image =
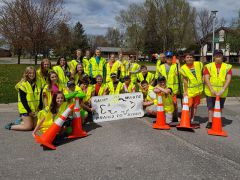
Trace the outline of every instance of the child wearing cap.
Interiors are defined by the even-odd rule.
[[[166,85],[167,87],[172,89],[172,94],[174,105],[174,110],[175,108],[174,114],[174,118],[177,122],[177,115],[178,111],[177,104],[177,94],[179,89],[178,76],[178,65],[177,63],[173,63],[173,53],[168,51],[168,52],[165,53],[166,59],[166,63],[161,65],[157,68],[157,72],[156,73],[155,78],[158,79],[158,77],[164,76],[166,80]]]
[[[157,107],[158,101],[157,103],[158,95],[160,95],[162,96],[162,100],[163,104],[167,123],[171,123],[173,119],[174,105],[172,97],[172,90],[166,86],[166,81],[165,77],[159,77],[156,85],[153,90],[154,93],[149,94],[149,98],[154,99],[154,104],[153,104],[147,108],[146,109],[149,114],[156,116],[157,112]]]
[[[122,88],[121,93],[132,93],[136,92],[136,90],[135,86],[131,81],[130,76],[125,76],[124,78],[124,82]]]
[[[110,77],[111,77],[112,80],[108,83],[107,82],[107,87],[105,93],[106,94],[112,95],[115,94],[120,94],[120,93],[122,89],[122,85],[123,85],[117,78],[117,74],[115,73],[111,73]]]
[[[224,56],[222,50],[215,50],[214,55],[214,62],[210,63],[205,66],[204,73],[205,86],[204,91],[206,95],[207,104],[208,110],[208,115],[209,121],[206,127],[207,128],[211,128],[212,124],[213,110],[215,105],[216,97],[216,96],[220,96],[220,108],[223,109],[226,98],[228,94],[228,88],[231,81],[232,73],[232,65],[224,63],[223,60]]]

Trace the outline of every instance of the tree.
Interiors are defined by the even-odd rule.
[[[69,26],[69,25],[64,22],[61,22],[57,27],[55,33],[55,45],[54,47],[56,55],[60,56],[61,55],[67,56],[71,55],[71,49],[72,37],[71,30]]]
[[[79,22],[77,22],[73,28],[72,37],[72,46],[73,50],[75,50],[79,48],[83,49],[84,50],[88,48],[88,44],[87,37],[85,34],[85,32],[83,27],[81,23]]]
[[[109,45],[113,47],[119,47],[121,43],[121,35],[119,29],[115,28],[108,27],[110,28],[107,29],[106,36],[105,34],[106,40],[107,40]]]
[[[23,23],[17,13],[17,12],[21,10],[19,4],[19,3],[17,0],[16,2],[4,0],[5,1],[2,1],[3,4],[1,8],[0,21],[0,31],[1,35],[5,38],[6,42],[10,44],[15,54],[17,54],[18,58],[18,64],[20,64],[20,58],[23,50],[26,43],[25,37],[23,31],[24,31],[23,28],[24,28]]]
[[[35,56],[35,64],[37,64],[37,56],[39,52],[48,52],[49,47],[54,43],[53,37],[54,31],[57,25],[61,22],[68,20],[62,11],[63,9],[62,5],[64,0],[12,0],[12,1],[2,0],[2,11],[0,21],[0,25],[1,33],[14,48],[17,49],[19,58],[23,49],[24,49],[30,52]],[[3,27],[6,26],[7,28]]]
[[[93,52],[97,47],[101,46],[105,47],[109,46],[108,40],[107,40],[105,36],[101,35],[89,35],[88,38],[88,43],[90,47],[90,48]]]

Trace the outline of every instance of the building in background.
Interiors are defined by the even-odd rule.
[[[228,43],[228,39],[234,31],[240,31],[224,27],[219,27],[215,32],[215,45],[214,49],[221,49],[223,52],[225,57],[226,62],[233,63],[240,63],[240,53],[238,49],[238,52],[232,52],[230,46],[231,48],[231,44]],[[200,53],[201,59],[201,61],[206,62],[211,62],[212,58],[212,33],[209,33],[207,36],[201,39],[201,43],[202,45]]]

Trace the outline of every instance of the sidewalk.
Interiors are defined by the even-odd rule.
[[[0,104],[0,112],[16,112],[18,111],[17,104],[18,103],[10,103],[8,104]],[[226,105],[240,105],[240,97],[227,97],[225,104]],[[206,106],[206,100],[207,99],[203,98],[202,97],[200,106]],[[177,101],[180,103],[180,100]],[[180,107],[180,104],[179,105]]]

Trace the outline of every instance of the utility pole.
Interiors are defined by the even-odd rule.
[[[211,11],[213,20],[213,32],[212,47],[212,63],[213,61],[214,52],[215,46],[215,42],[214,44],[215,38],[215,27],[216,17],[216,13],[219,11],[213,10],[215,11]]]

